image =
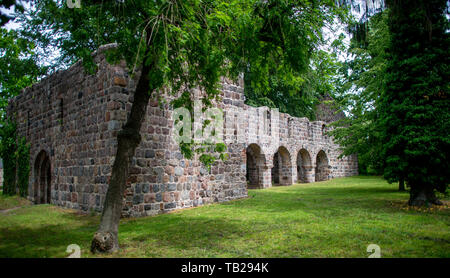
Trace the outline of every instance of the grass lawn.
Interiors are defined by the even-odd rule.
[[[2,210],[13,209],[17,207],[21,207],[29,205],[31,205],[31,202],[25,199],[18,196],[7,196],[3,195],[2,191],[0,191],[0,210]]]
[[[249,191],[249,198],[174,212],[153,217],[122,220],[119,233],[121,250],[111,255],[103,255],[99,257],[367,257],[366,247],[370,244],[380,245],[382,257],[450,257],[450,211],[448,197],[444,207],[418,210],[409,209],[405,204],[410,194],[398,192],[395,184],[390,185],[380,178],[359,176],[322,182]],[[89,251],[90,242],[99,222],[99,216],[85,215],[50,205],[35,205],[0,213],[0,257],[67,257],[66,246],[77,243],[81,248],[82,257],[94,257]],[[10,200],[2,196],[0,200],[0,207],[7,207]]]

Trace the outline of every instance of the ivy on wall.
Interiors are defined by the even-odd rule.
[[[25,137],[18,138],[16,130],[17,130],[16,124],[14,122],[8,121],[0,127],[0,156],[3,160],[3,175],[4,179],[3,186],[3,194],[8,195],[13,195],[18,194],[23,197],[26,197],[28,192],[28,186],[30,171],[30,146],[26,142]]]
[[[30,172],[30,145],[26,143],[26,139],[22,136],[18,141],[16,153],[17,165],[17,187],[19,191],[19,196],[26,197],[28,194],[28,187]]]

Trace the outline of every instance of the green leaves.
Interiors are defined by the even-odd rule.
[[[2,28],[0,30],[0,121],[4,121],[4,115],[6,107],[10,98],[19,94],[22,89],[30,85],[36,81],[38,77],[42,75],[46,72],[46,68],[38,66],[37,58],[34,52],[35,46],[31,41],[20,36],[16,31],[12,30],[8,31]]]
[[[332,132],[337,142],[345,147],[345,153],[357,152],[359,156],[359,164],[379,170],[389,182],[395,182],[403,178],[410,186],[421,186],[445,191],[450,180],[448,157],[450,147],[449,140],[450,105],[448,95],[449,58],[448,51],[450,47],[449,24],[444,15],[446,1],[435,0],[431,1],[405,1],[398,2],[387,1],[389,10],[372,17],[365,26],[366,36],[363,44],[353,41],[351,52],[356,58],[348,63],[346,70],[351,69],[351,73],[348,77],[348,89],[351,93],[344,98],[351,107],[350,119],[342,122],[342,128],[337,128]]]
[[[382,174],[382,168],[381,145],[380,136],[383,131],[379,124],[378,118],[379,112],[378,108],[380,96],[383,92],[386,80],[387,49],[390,42],[390,36],[387,24],[388,12],[384,11],[371,17],[369,21],[365,23],[364,38],[363,42],[360,41],[360,37],[357,36],[352,39],[348,55],[353,56],[346,61],[341,70],[346,79],[340,89],[344,91],[341,100],[341,106],[347,107],[349,114],[347,118],[339,122],[332,124],[337,128],[330,132],[334,137],[336,142],[344,147],[344,154],[347,155],[354,153],[358,154],[359,169],[361,174]]]
[[[191,111],[193,99],[192,88],[198,88],[205,92],[201,102],[207,106],[219,97],[220,77],[225,76],[235,79],[242,73],[251,73],[251,87],[257,99],[265,98],[276,105],[285,104],[287,109],[295,115],[302,111],[309,110],[305,114],[313,115],[310,93],[297,94],[307,81],[314,81],[314,76],[304,77],[308,71],[311,55],[322,40],[322,28],[326,22],[332,22],[335,16],[342,17],[342,11],[335,6],[334,1],[224,0],[192,0],[178,1],[159,0],[153,1],[137,0],[120,3],[116,1],[83,1],[83,9],[69,9],[62,1],[45,0],[39,1],[37,9],[30,12],[28,17],[24,18],[26,35],[38,41],[42,48],[55,47],[61,49],[60,66],[81,58],[88,69],[92,69],[94,65],[90,53],[101,45],[116,42],[119,47],[110,53],[114,61],[124,59],[130,69],[136,70],[144,63],[152,66],[148,78],[154,94],[164,90],[173,93],[178,98],[171,103],[176,107],[185,106]],[[192,145],[181,145],[182,152],[191,157],[195,151],[203,148]],[[210,162],[209,157],[202,157],[203,162]],[[318,71],[317,77],[323,72]]]
[[[25,138],[22,137],[18,138],[16,130],[16,123],[8,121],[0,127],[0,157],[2,158],[4,167],[3,170],[4,179],[3,186],[3,194],[10,195],[16,194],[16,190],[17,188],[21,197],[26,197],[28,192],[28,186],[30,171],[30,146],[26,142]]]

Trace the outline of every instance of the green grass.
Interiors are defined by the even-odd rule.
[[[31,205],[31,202],[25,199],[18,196],[9,196],[3,195],[1,191],[0,192],[0,210],[12,209],[18,207],[26,206],[27,205]]]
[[[405,204],[409,196],[406,192],[398,192],[396,184],[389,185],[379,177],[349,177],[323,182],[249,191],[249,198],[174,212],[154,217],[121,220],[120,237],[121,250],[111,255],[102,255],[101,257],[324,257],[367,257],[366,247],[372,243],[381,246],[381,257],[450,257],[450,210],[448,206],[422,210],[411,210]],[[81,246],[82,257],[94,257],[89,252],[90,241],[98,225],[99,217],[81,214],[49,205],[35,205],[0,214],[0,257],[64,257],[67,245],[75,243]]]

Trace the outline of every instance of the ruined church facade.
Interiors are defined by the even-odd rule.
[[[223,79],[221,100],[213,105],[223,111],[223,140],[227,147],[228,160],[215,162],[211,169],[204,167],[197,157],[185,159],[174,139],[174,128],[173,109],[170,104],[151,100],[148,105],[146,118],[141,129],[142,141],[138,147],[131,165],[124,198],[123,216],[146,216],[183,208],[247,197],[248,189],[320,181],[357,174],[358,164],[356,155],[337,158],[341,153],[338,146],[326,132],[328,127],[324,121],[310,121],[306,118],[298,118],[263,107],[254,108],[246,105],[242,80],[236,83]],[[84,211],[101,211],[107,190],[117,146],[117,134],[126,120],[130,108],[137,79],[129,76],[124,64],[112,65],[106,62],[104,51],[113,46],[103,46],[93,56],[99,70],[94,74],[87,74],[80,62],[63,71],[58,72],[25,89],[21,94],[10,101],[7,114],[17,122],[19,135],[24,136],[31,146],[30,155],[31,173],[29,183],[29,199],[36,203],[48,203]]]

